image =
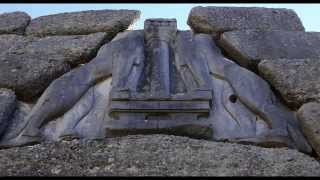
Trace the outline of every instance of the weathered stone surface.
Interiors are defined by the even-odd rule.
[[[27,124],[21,128],[18,135],[1,143],[1,146],[10,147],[40,142],[44,140],[57,140],[65,138],[97,138],[133,134],[144,134],[157,133],[170,134],[209,139],[217,141],[229,141],[243,143],[248,143],[270,147],[279,147],[288,146],[310,154],[311,150],[303,135],[292,112],[284,107],[276,98],[267,83],[260,77],[224,57],[210,36],[206,34],[200,34],[194,35],[190,32],[173,32],[173,41],[158,42],[160,37],[167,41],[168,33],[161,32],[167,36],[163,37],[151,33],[151,46],[145,44],[145,32],[139,30],[120,33],[109,43],[103,46],[96,57],[92,61],[65,74],[54,81],[41,96],[26,119]],[[142,88],[154,85],[150,81],[162,76],[160,69],[169,74],[169,86],[176,86],[175,82],[178,82],[176,75],[181,75],[180,83],[192,84],[184,88],[178,87],[178,91],[171,87],[163,94],[157,92],[158,88]],[[112,76],[111,88],[107,88],[108,82],[100,91],[97,84],[100,80]],[[112,90],[127,94],[125,98],[117,97],[119,101],[115,102],[112,96]],[[209,96],[186,97],[189,91],[199,95],[209,91]],[[153,58],[157,58],[160,68],[153,68]],[[145,94],[147,98],[138,99],[137,93]],[[89,129],[101,129],[90,133]],[[153,56],[149,57],[145,52],[150,52]],[[177,104],[175,97],[182,103]],[[161,30],[173,30],[165,27]],[[110,101],[108,98],[110,89]],[[116,112],[110,108],[116,108]]]
[[[47,124],[42,128],[42,133],[44,137],[48,140],[57,141],[63,139],[81,138],[86,139],[101,139],[105,138],[106,132],[106,124],[109,120],[108,113],[108,107],[109,93],[111,89],[111,84],[112,78],[107,78],[90,88],[80,99],[73,107],[61,116],[53,120]]]
[[[0,140],[1,138],[1,137],[10,123],[10,121],[15,110],[16,106],[16,97],[13,91],[12,91],[8,89],[0,88]]]
[[[85,35],[63,36],[50,36],[43,38],[28,37],[22,36],[4,35],[0,36],[0,44],[5,44],[6,47],[10,47],[5,51],[1,53],[0,60],[0,86],[14,90],[19,99],[27,101],[33,100],[40,95],[51,82],[52,81],[79,64],[90,61],[96,54],[101,45],[106,41],[106,33],[94,33],[96,34]],[[14,42],[11,47],[9,46],[9,42]]]
[[[17,148],[4,149],[0,150],[0,176],[14,175],[25,176],[29,175],[36,176],[144,176],[320,176],[320,164],[314,159],[306,155],[295,150],[289,150],[285,148],[275,149],[236,144],[222,143],[191,139],[184,137],[157,135],[131,136],[117,138],[112,138],[101,141],[82,142],[77,140],[69,141],[63,141],[59,143],[45,143],[36,145]]]
[[[299,109],[297,114],[300,122],[301,128],[302,126],[303,131],[311,145],[318,154],[319,156],[320,154],[320,103],[311,102],[311,103],[304,104],[300,109]]]
[[[25,37],[12,34],[13,35],[0,35],[0,57],[1,55],[2,57],[1,53],[2,54],[13,49],[23,48],[24,47],[27,40]]]
[[[109,38],[113,37],[119,32],[125,30],[138,19],[140,15],[140,11],[132,10],[92,10],[88,11],[84,11],[65,13],[43,16],[33,19],[30,23],[26,30],[27,35],[43,36],[52,35],[84,35],[99,32],[104,32],[108,33]]]
[[[31,19],[31,18],[27,13],[18,11],[16,12],[6,13],[0,14],[0,34],[17,34],[21,35],[25,33],[25,30]]]
[[[177,25],[175,19],[146,19],[144,26],[145,47],[146,54],[146,67],[148,64],[149,61],[151,65],[150,70],[151,75],[150,76],[151,80],[150,85],[150,94],[160,97],[166,96],[170,96],[172,87],[172,81],[170,77],[173,73],[170,69],[170,62],[173,60],[170,56],[170,52],[172,49],[172,43],[175,38],[177,30]]]
[[[202,59],[206,62],[208,70],[204,69],[203,71],[209,71],[212,79],[212,84],[214,96],[212,112],[210,118],[213,124],[214,140],[225,140],[237,142],[255,143],[264,146],[292,146],[304,152],[310,152],[311,148],[306,141],[297,123],[297,120],[292,111],[283,106],[273,93],[267,82],[254,73],[240,66],[228,59],[224,57],[210,36],[205,34],[196,34],[191,42],[190,33],[188,38],[179,43],[188,45],[189,43],[195,41],[194,52],[198,54],[197,62]],[[190,52],[186,51],[184,55],[188,56]]]
[[[277,8],[270,8],[248,7],[212,7],[214,6],[204,7],[199,6],[191,9],[187,22],[191,29],[197,33],[221,33],[226,31],[241,30],[253,29],[266,30],[275,30],[298,31],[304,31],[304,28],[299,18],[295,12],[291,9]]]
[[[201,119],[197,117],[202,115],[207,116],[211,110],[210,101],[212,98],[212,93],[209,88],[196,91],[195,86],[184,86],[185,83],[175,65],[175,41],[177,30],[176,19],[160,19],[146,19],[144,26],[144,31],[133,33],[131,34],[137,34],[134,44],[128,37],[123,43],[122,47],[127,47],[125,51],[113,50],[117,53],[122,54],[116,59],[117,64],[114,67],[118,69],[113,72],[113,85],[111,93],[110,111],[111,119],[108,123],[108,128],[107,132],[109,136],[121,135],[133,133],[164,133],[194,136],[205,138],[212,138],[212,132],[209,126],[210,122],[206,118]],[[121,57],[127,57],[126,54],[130,57],[125,59]],[[187,75],[193,75],[189,71]],[[196,77],[196,81],[202,77]],[[198,98],[203,94],[203,98]],[[193,81],[189,79],[186,81]]]
[[[16,103],[16,107],[14,112],[7,127],[5,132],[1,138],[1,143],[7,142],[9,140],[17,136],[20,132],[19,130],[23,128],[27,122],[26,116],[30,113],[32,108],[34,104],[30,103],[26,103],[21,101],[17,101]]]
[[[320,58],[306,59],[289,59],[279,59],[263,60],[258,66],[259,72],[266,80],[270,82],[273,87],[278,91],[286,102],[294,108],[299,108],[302,104],[307,102],[316,101],[320,102]]]
[[[256,66],[261,60],[266,59],[275,59],[284,58],[291,59],[312,58],[316,58],[320,56],[320,49],[318,48],[320,45],[320,33],[318,32],[277,31],[267,31],[247,30],[245,31],[238,31],[226,32],[222,34],[218,42],[225,52],[241,65],[245,67],[256,68]]]

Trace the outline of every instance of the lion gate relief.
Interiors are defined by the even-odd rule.
[[[143,30],[134,30],[121,32],[110,42],[101,47],[95,58],[85,65],[81,66],[53,81],[39,99],[25,119],[23,126],[13,127],[3,137],[0,145],[5,147],[16,146],[48,140],[58,140],[66,138],[74,138],[95,139],[133,134],[148,134],[161,133],[199,138],[217,141],[225,141],[254,144],[269,147],[279,147],[286,146],[310,153],[310,147],[301,132],[294,114],[279,101],[265,81],[254,73],[240,66],[223,56],[212,37],[206,34],[195,34],[190,31],[178,31],[175,19],[146,19]]]

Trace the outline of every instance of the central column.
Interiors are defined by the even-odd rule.
[[[176,35],[177,30],[176,19],[146,19],[144,26],[144,30],[146,46],[147,59],[150,65],[150,90],[151,96],[158,97],[170,97],[170,88],[171,90],[170,83],[170,57],[171,45]]]

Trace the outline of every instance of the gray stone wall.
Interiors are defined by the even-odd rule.
[[[0,159],[0,175],[214,175],[271,175],[320,176],[317,170],[319,163],[313,158],[319,158],[320,152],[320,63],[320,37],[318,32],[306,32],[300,19],[293,10],[272,8],[210,7],[196,7],[191,10],[187,22],[192,31],[181,31],[176,28],[176,19],[146,19],[144,30],[127,30],[139,17],[141,12],[134,10],[101,10],[54,14],[32,19],[29,15],[23,12],[16,12],[0,14],[0,147],[9,149],[2,149]],[[60,162],[59,158],[69,160],[71,164]],[[134,134],[144,135],[115,138]],[[159,133],[178,136],[155,135]],[[82,158],[71,158],[76,155]],[[23,159],[30,156],[31,160]]]

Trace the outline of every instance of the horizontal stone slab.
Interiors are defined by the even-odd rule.
[[[16,34],[21,35],[25,33],[25,30],[27,26],[30,22],[31,18],[28,14],[24,12],[16,11],[17,12],[6,13],[0,14],[0,34]]]
[[[209,112],[211,108],[210,107],[210,102],[208,101],[112,101],[110,105],[110,112],[191,112],[189,113],[196,112]]]
[[[27,35],[43,36],[54,35],[84,35],[99,32],[106,32],[111,37],[112,37],[119,32],[125,30],[138,19],[140,15],[140,11],[132,10],[88,10],[90,11],[85,11],[66,13],[62,13],[44,16],[39,17],[32,20],[26,30]]]
[[[83,141],[79,140],[67,141],[63,141],[60,143],[42,143],[38,145],[13,148],[0,150],[0,176],[39,176],[40,174],[44,176],[320,176],[320,165],[317,160],[303,153],[293,150],[285,148],[265,148],[247,145],[241,145],[234,143],[213,142],[205,140],[197,140],[184,137],[161,135],[138,135],[113,138],[97,141]]]
[[[212,98],[212,91],[210,90],[205,90],[201,91],[195,91],[186,93],[172,94],[169,96],[159,97],[161,96],[153,96],[148,93],[141,93],[131,94],[127,91],[113,91],[111,92],[111,96],[112,100],[135,100],[139,101],[148,100],[189,100],[211,100]]]
[[[187,22],[191,29],[197,33],[219,33],[227,31],[240,30],[252,29],[267,30],[275,30],[298,31],[304,31],[303,25],[296,13],[292,9],[276,8],[245,7],[213,7],[215,6],[203,7],[199,6],[191,9]]]
[[[186,136],[195,138],[199,138],[212,139],[213,134],[211,125],[212,123],[209,119],[205,118],[198,118],[202,115],[198,113],[181,113],[183,112],[175,113],[169,113],[171,114],[163,113],[127,113],[125,112],[117,115],[118,118],[109,120],[106,125],[106,137],[111,137],[136,134],[165,134]]]
[[[241,65],[245,67],[255,67],[263,59],[277,59],[281,58],[288,59],[292,59],[315,58],[320,57],[320,33],[318,32],[278,31],[268,31],[248,30],[243,31],[238,31],[226,32],[222,34],[218,42],[225,52],[236,61]]]
[[[48,36],[44,38],[40,38],[27,36],[9,35],[0,35],[0,45],[4,44],[7,49],[0,47],[0,50],[3,49],[0,56],[0,87],[11,89],[15,91],[18,99],[26,101],[31,101],[38,97],[52,81],[78,65],[90,61],[96,54],[98,50],[106,40],[107,33],[96,33],[88,35],[58,36]]]

